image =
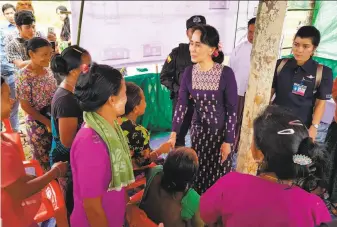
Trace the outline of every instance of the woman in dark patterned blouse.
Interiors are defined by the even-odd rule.
[[[217,31],[214,27],[207,25],[204,25],[195,27],[190,44],[191,61],[196,65],[187,67],[183,75],[179,92],[179,96],[174,115],[172,131],[173,131],[169,140],[173,148],[176,140],[176,135],[179,131],[185,115],[189,98],[193,98],[195,105],[195,110],[191,128],[191,134],[192,148],[197,152],[200,164],[199,172],[193,186],[199,194],[203,193],[225,174],[231,171],[231,161],[228,157],[231,151],[231,144],[233,144],[235,136],[236,113],[237,107],[237,85],[232,69],[226,66],[222,66],[224,55],[219,49],[219,35]]]
[[[127,137],[132,159],[134,170],[148,165],[152,162],[158,159],[159,156],[170,151],[170,144],[166,143],[162,144],[157,150],[153,151],[150,147],[150,135],[146,128],[136,123],[138,117],[144,114],[146,105],[145,97],[141,88],[135,84],[130,82],[126,82],[126,88],[127,102],[125,108],[125,114],[122,118],[122,122],[121,127],[123,131],[125,136]]]

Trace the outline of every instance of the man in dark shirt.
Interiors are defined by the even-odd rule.
[[[167,58],[162,69],[160,77],[161,83],[171,91],[171,97],[173,104],[173,114],[178,100],[178,95],[180,84],[185,68],[193,64],[191,60],[189,49],[189,44],[185,43],[181,43],[178,47],[174,48]],[[177,137],[176,143],[176,147],[185,146],[185,138],[188,131],[190,127],[194,110],[193,107],[193,102],[194,101],[190,100],[187,112],[184,119],[181,129]],[[191,39],[193,31],[193,27],[199,24],[206,24],[206,18],[200,15],[195,15],[197,16],[193,16],[186,21],[186,33],[189,40]]]

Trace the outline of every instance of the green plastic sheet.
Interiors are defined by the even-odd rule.
[[[321,35],[321,41],[319,46],[316,51],[316,56],[327,59],[337,60],[337,5],[337,1],[315,1],[315,7],[312,24],[320,31]]]
[[[172,113],[172,102],[170,99],[170,92],[165,87],[161,85],[160,80],[160,74],[154,73],[149,73],[147,74],[142,74],[130,76],[126,76],[125,80],[129,82],[133,82],[142,88],[146,99],[147,105],[144,115],[137,120],[139,124],[143,125],[146,128],[152,132],[167,131],[171,131]]]
[[[321,64],[326,66],[332,69],[333,72],[333,76],[335,80],[337,77],[337,61],[335,60],[323,58],[317,57],[313,57],[314,59],[315,60]],[[337,43],[336,44],[337,46]]]

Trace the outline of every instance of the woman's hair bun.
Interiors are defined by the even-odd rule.
[[[297,154],[307,155],[307,156],[311,157],[313,155],[311,151],[315,148],[315,144],[313,139],[311,137],[307,137],[303,139],[300,144],[298,149],[298,153]]]
[[[66,74],[68,73],[67,69],[68,67],[67,63],[60,54],[56,54],[52,59],[50,68],[51,68],[53,72],[57,73]]]

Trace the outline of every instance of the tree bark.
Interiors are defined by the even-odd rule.
[[[287,5],[287,1],[266,1],[264,0],[259,3],[257,18],[255,28],[255,34],[253,46],[251,54],[251,63],[248,89],[246,93],[244,112],[237,162],[237,171],[255,175],[257,170],[256,162],[253,160],[250,148],[251,147],[253,132],[253,121],[264,108],[269,105],[271,90],[275,67],[278,56],[280,42]]]

